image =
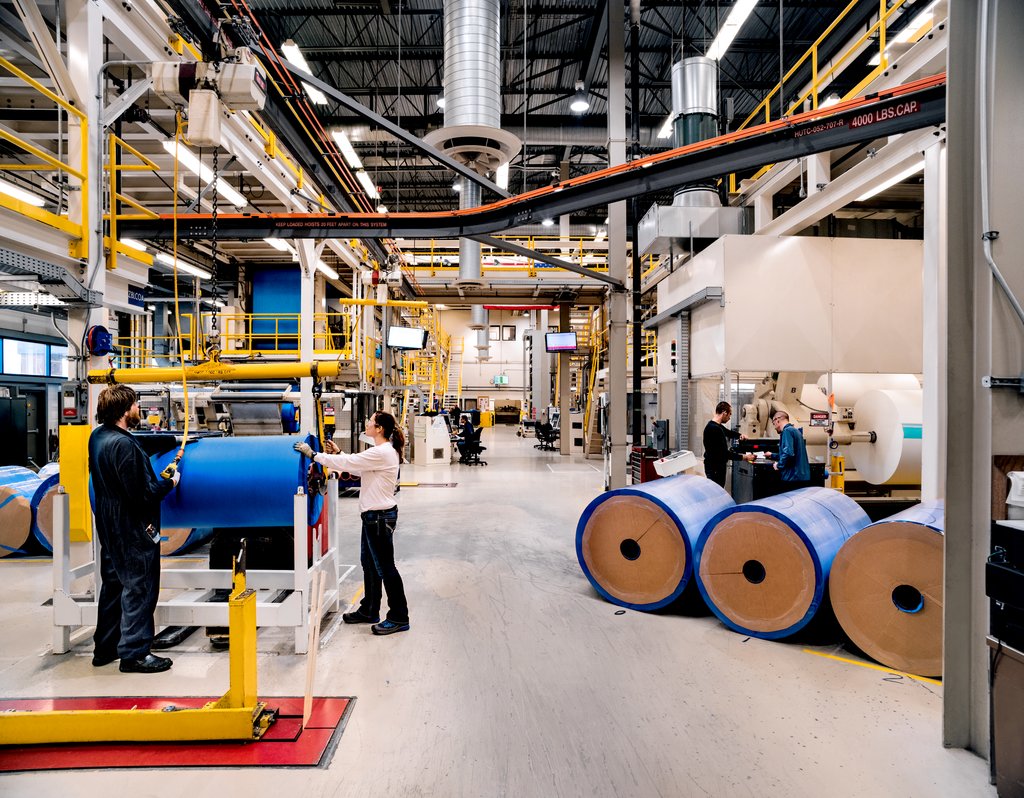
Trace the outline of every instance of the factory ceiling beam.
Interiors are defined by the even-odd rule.
[[[273,237],[300,238],[363,238],[431,236],[437,238],[480,235],[625,199],[798,157],[939,125],[945,120],[945,76],[937,76],[876,97],[850,101],[828,109],[800,115],[645,158],[471,210],[429,214],[295,214],[273,215],[219,214],[217,228],[221,240]],[[168,238],[171,234],[171,219],[165,216],[152,220],[126,220],[121,226],[124,234],[138,238]],[[181,238],[207,238],[213,230],[209,214],[178,217],[178,233]]]
[[[405,129],[393,123],[330,85],[288,62],[282,60],[282,64],[294,75],[338,102],[344,107],[369,121],[419,150],[429,157],[465,178],[498,195],[503,198],[511,197],[509,192],[500,188],[487,178],[440,151]]]
[[[830,214],[849,205],[865,194],[918,163],[923,167],[924,159],[923,150],[943,140],[939,131],[925,129],[907,134],[893,140],[878,149],[874,156],[863,160],[838,177],[832,180],[820,191],[812,190],[807,198],[764,225],[755,232],[759,235],[785,236],[796,234]]]
[[[594,271],[557,257],[518,245],[513,242],[496,238],[486,235],[477,235],[468,237],[483,244],[526,257],[604,282],[619,288],[624,288],[623,282],[602,272]]]

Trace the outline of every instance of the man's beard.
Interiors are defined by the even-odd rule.
[[[139,412],[135,411],[129,411],[126,420],[126,424],[129,429],[137,429],[141,423],[141,416]]]

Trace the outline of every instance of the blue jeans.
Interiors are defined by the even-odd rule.
[[[409,623],[409,615],[403,582],[395,564],[393,536],[397,521],[398,511],[397,506],[386,510],[372,510],[361,513],[362,524],[360,560],[364,577],[364,594],[360,603],[359,612],[366,617],[374,618],[379,616],[383,590],[387,594],[388,604],[387,620],[399,624]]]

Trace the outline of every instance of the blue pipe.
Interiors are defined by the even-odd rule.
[[[592,501],[584,511],[578,523],[576,537],[576,552],[582,570],[597,592],[613,604],[641,611],[651,611],[668,605],[682,594],[694,573],[692,552],[694,542],[707,521],[721,511],[734,505],[732,498],[718,485],[702,477],[683,474],[606,492]],[[600,547],[602,542],[593,539],[599,525],[590,526],[594,516],[606,502],[625,496],[639,497],[651,503],[654,509],[664,512],[677,527],[684,563],[680,578],[661,588],[662,595],[651,601],[633,602],[624,597],[635,584],[643,582],[650,574],[652,563],[644,556],[643,535],[646,529],[628,527],[604,531],[613,533],[615,540],[604,540],[604,553],[610,552],[616,568],[623,576],[620,584],[602,574],[607,584],[603,584],[594,572],[595,547]],[[614,546],[619,546],[619,556],[614,553]]]
[[[286,436],[250,436],[246,437],[204,438],[188,444],[180,466],[182,475],[180,483],[165,499],[161,507],[161,523],[163,527],[244,527],[293,526],[293,498],[298,488],[306,490],[309,461],[293,450],[293,445],[298,438]],[[323,495],[315,494],[308,497],[308,523],[314,524],[323,509]],[[176,450],[151,457],[154,470],[159,474],[174,458]],[[311,434],[304,439],[316,451],[320,451],[317,439]]]

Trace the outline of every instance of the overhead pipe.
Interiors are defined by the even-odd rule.
[[[209,361],[204,363],[184,367],[184,377],[190,382],[217,382],[231,380],[263,380],[338,377],[342,364],[338,361],[251,363],[228,363],[220,361]],[[182,379],[183,368],[178,367],[152,367],[148,368],[97,369],[88,371],[88,382],[94,384],[121,384],[177,382]]]

